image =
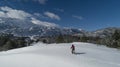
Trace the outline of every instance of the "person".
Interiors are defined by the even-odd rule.
[[[75,47],[72,43],[71,49],[71,53],[74,54],[75,52]]]

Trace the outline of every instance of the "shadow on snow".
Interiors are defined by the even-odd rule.
[[[76,55],[87,54],[85,52],[77,52],[73,53]]]

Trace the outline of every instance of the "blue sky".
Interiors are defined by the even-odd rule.
[[[41,20],[51,22],[59,25],[64,27],[81,28],[89,31],[98,29],[102,28],[111,27],[120,27],[120,0],[1,0],[0,3],[0,7],[5,6],[18,10],[22,10],[31,14],[35,15],[35,17]]]

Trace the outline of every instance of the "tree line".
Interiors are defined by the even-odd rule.
[[[28,46],[31,45],[29,44],[33,42],[32,41],[27,41],[27,38],[29,40],[29,38],[27,37],[20,37],[14,36],[10,34],[3,34],[1,35],[0,36],[0,51],[4,51],[12,49],[17,48]]]
[[[34,39],[36,40],[32,40],[28,37],[21,37],[15,36],[11,34],[0,34],[0,51],[4,51],[12,49],[19,48],[27,46],[30,46],[31,43],[36,42],[42,41],[44,43],[64,43],[79,42],[83,42],[94,43],[99,45],[103,45],[114,48],[120,48],[120,30],[115,30],[113,34],[110,36],[109,36],[102,38],[98,36],[97,37],[87,36],[83,35],[85,36],[80,36],[66,35],[51,36],[38,37]]]
[[[83,42],[94,43],[100,45],[104,45],[108,47],[116,48],[120,48],[120,30],[115,30],[113,34],[109,36],[104,37],[104,38],[99,36],[95,37],[91,36],[84,36],[86,35],[82,36],[78,36],[66,35],[61,35],[54,37],[54,39],[53,37],[49,37],[50,41],[51,39],[52,38],[53,38],[52,40],[55,40],[51,42],[58,43],[65,43],[78,42]],[[47,41],[43,41],[46,43],[47,43]],[[49,41],[49,40],[48,39],[48,41]]]

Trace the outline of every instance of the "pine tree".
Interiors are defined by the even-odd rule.
[[[119,30],[115,30],[115,32],[112,36],[113,40],[117,41],[118,40],[120,39],[120,31]]]
[[[120,48],[120,31],[119,30],[115,30],[114,34],[112,36],[112,41],[113,39],[112,43],[112,47],[118,48],[119,46]]]
[[[62,35],[58,36],[56,40],[58,44],[59,43],[64,43],[64,39]]]
[[[8,40],[4,46],[3,45],[3,50],[6,50],[16,48],[15,43],[13,41],[9,40],[9,42]]]

